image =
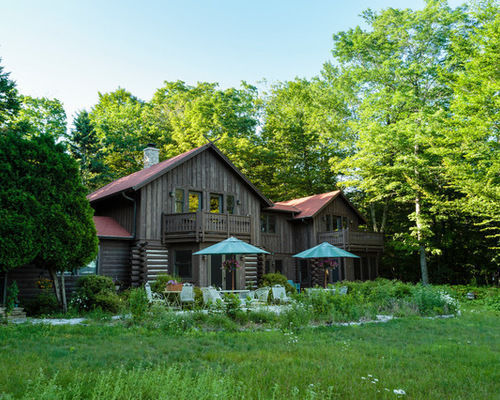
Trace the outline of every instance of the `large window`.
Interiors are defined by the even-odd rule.
[[[189,191],[189,212],[194,212],[203,210],[202,209],[202,194],[201,192],[193,191]]]
[[[226,201],[227,213],[230,214],[234,214],[235,208],[235,197],[232,195],[227,195],[226,197]]]
[[[175,192],[175,211],[176,213],[180,213],[184,212],[184,190],[182,189],[176,189]]]
[[[93,275],[97,273],[97,258],[90,262],[85,266],[77,270],[77,275],[81,276],[82,275]]]
[[[278,273],[283,274],[283,265],[282,260],[275,260],[275,272]]]
[[[223,212],[223,196],[224,195],[220,194],[211,193],[210,196],[210,212],[213,213],[218,213],[222,214]]]
[[[181,277],[179,278],[187,279],[192,278],[192,254],[191,250],[175,250],[174,259],[174,275]]]
[[[276,233],[276,217],[273,215],[266,214],[262,214],[261,217],[261,232],[266,233]]]

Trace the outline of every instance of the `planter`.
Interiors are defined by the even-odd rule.
[[[169,291],[179,291],[179,293],[182,289],[183,285],[182,283],[177,283],[179,284],[167,284],[166,288],[168,292]]]

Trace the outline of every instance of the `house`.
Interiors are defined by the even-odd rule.
[[[228,289],[232,279],[229,272],[221,270],[222,256],[192,256],[193,253],[232,235],[269,251],[269,256],[238,256],[243,267],[236,271],[235,281],[238,289],[257,285],[260,275],[270,272],[280,272],[305,286],[322,283],[315,272],[315,265],[308,261],[295,259],[291,256],[324,240],[361,256],[359,260],[347,260],[328,278],[332,282],[337,280],[374,279],[378,274],[378,261],[383,248],[383,235],[358,229],[367,222],[340,190],[277,203],[273,203],[250,182],[212,142],[159,163],[159,150],[150,144],[144,151],[144,169],[110,183],[87,196],[96,213],[94,219],[99,239],[99,253],[96,261],[77,272],[73,279],[68,279],[68,288],[79,274],[97,273],[109,276],[124,286],[136,286],[155,279],[158,274],[169,273],[200,286],[214,285]],[[35,279],[42,272],[32,271],[21,279],[20,289],[28,287],[28,275]],[[13,271],[11,280],[16,278],[24,267]]]

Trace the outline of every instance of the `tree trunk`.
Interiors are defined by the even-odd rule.
[[[66,297],[65,282],[64,273],[65,272],[61,273],[61,293],[62,305],[63,313],[66,313],[67,311],[67,301]]]
[[[373,203],[370,204],[370,209],[372,222],[373,230],[374,232],[378,232],[378,229],[376,219],[375,207]]]
[[[53,281],[54,287],[54,291],[59,305],[62,305],[61,293],[60,291],[59,282],[56,271],[51,269],[49,269],[49,273]]]
[[[384,232],[387,219],[387,218],[389,199],[386,199],[384,204],[382,217],[380,229],[380,232]]]
[[[421,213],[421,209],[420,198],[418,195],[415,200],[416,228],[417,226],[417,238],[419,245],[420,265],[422,281],[423,284],[426,285],[429,283],[427,266],[425,248],[423,242],[422,228]]]

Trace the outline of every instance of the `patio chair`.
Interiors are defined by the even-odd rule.
[[[300,293],[300,283],[296,283],[292,280],[288,280],[287,282],[297,290],[297,293]]]
[[[319,288],[307,288],[306,290],[305,288],[305,293],[309,296],[313,296],[317,295],[321,293],[323,289]]]
[[[219,302],[224,303],[224,302],[218,290],[213,287],[208,287],[206,288],[202,288],[203,300],[205,306],[213,306],[217,304]]]
[[[146,293],[148,301],[150,304],[157,303],[165,303],[164,299],[160,294],[153,292],[149,283],[149,281],[147,281],[144,286]]]
[[[269,295],[269,292],[270,288],[268,287],[262,287],[255,290],[255,302],[260,303],[267,304]]]
[[[284,287],[280,285],[273,285],[272,290],[273,298],[275,302],[283,303],[287,303],[291,300],[290,299],[287,295]]]
[[[189,283],[185,283],[182,288],[181,292],[180,293],[180,300],[181,306],[185,303],[191,303],[191,304],[195,302],[194,293],[194,289],[193,285]]]
[[[348,287],[347,286],[343,286],[339,288],[339,294],[344,295],[346,295],[348,290]]]

